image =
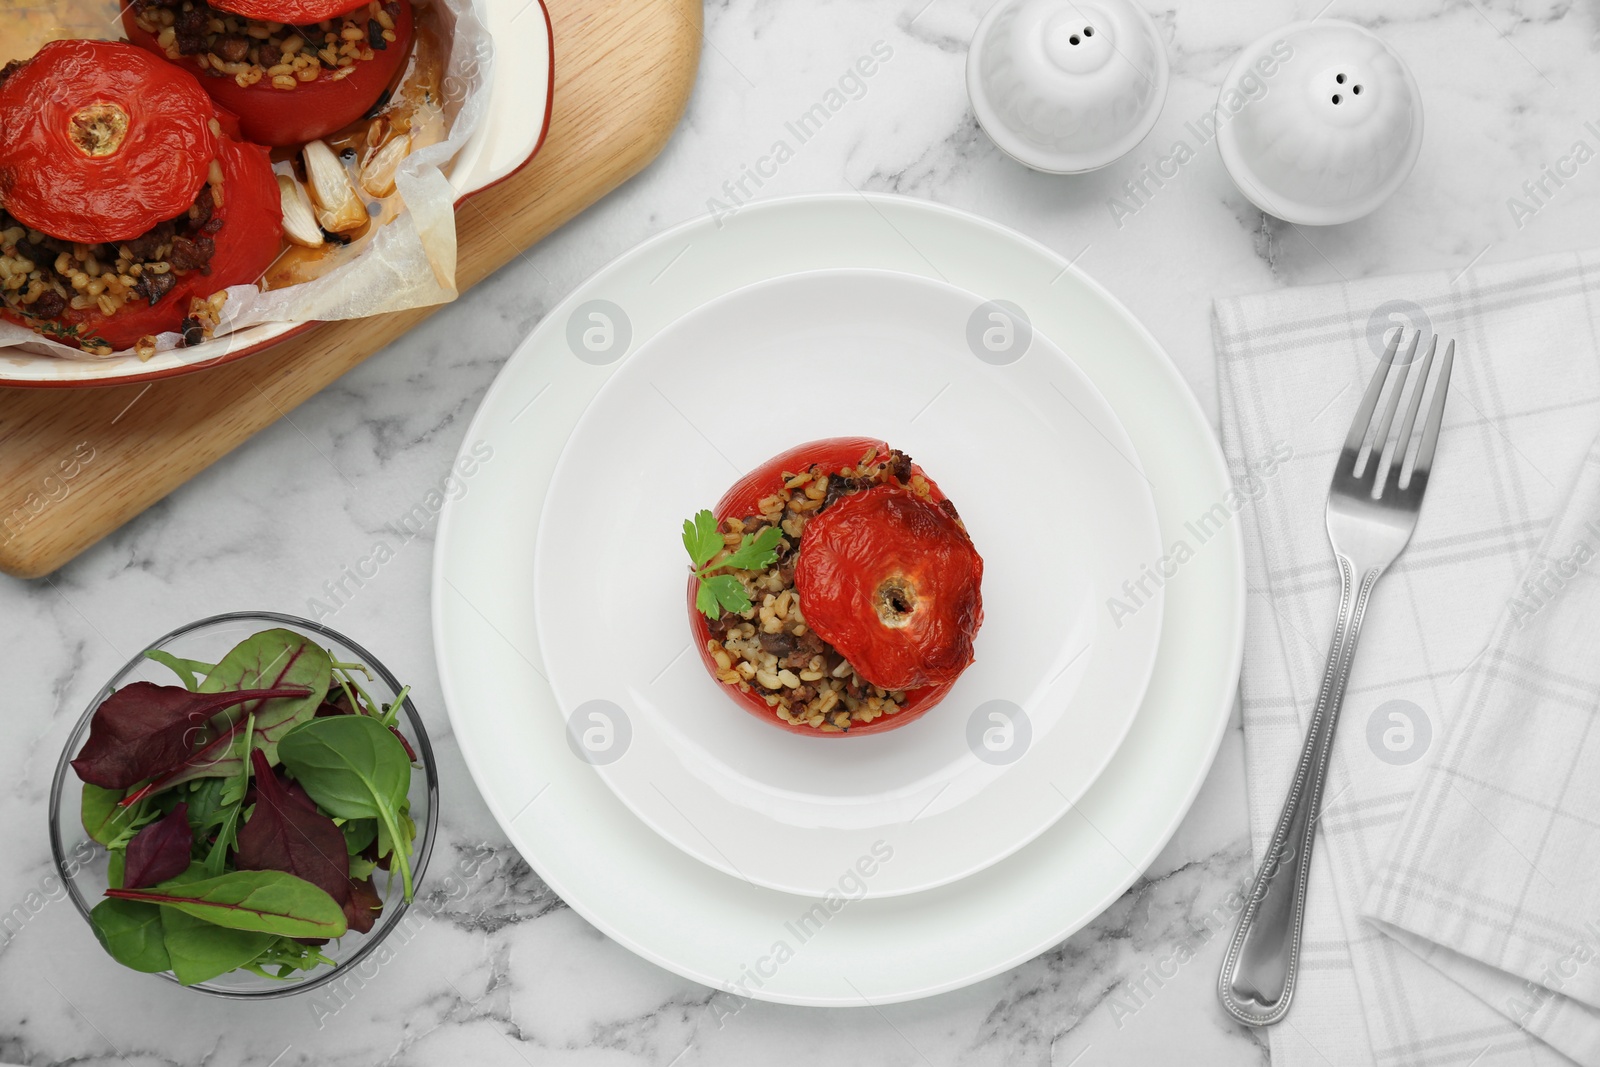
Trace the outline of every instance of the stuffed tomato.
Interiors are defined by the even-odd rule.
[[[747,711],[790,732],[829,736],[879,733],[917,719],[940,701],[974,658],[973,642],[982,621],[982,561],[952,503],[908,456],[872,438],[834,438],[798,446],[771,459],[736,483],[716,506],[685,525],[685,541],[694,564],[689,583],[690,618],[697,646],[708,670]]]
[[[182,330],[186,343],[197,343],[216,323],[224,288],[257,280],[280,250],[280,197],[265,149],[240,141],[236,123],[203,93],[193,76],[128,44],[67,39],[46,44],[35,56],[0,70],[0,285],[0,316],[97,355],[133,347],[146,357],[154,351],[155,334]]]
[[[130,41],[192,72],[216,102],[238,116],[246,139],[271,146],[288,146],[319,139],[356,121],[381,102],[402,71],[415,35],[414,16],[410,0],[223,0],[136,0],[123,11],[123,25]]]

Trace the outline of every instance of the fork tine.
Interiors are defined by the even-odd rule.
[[[1421,334],[1418,330],[1413,335],[1404,361],[1400,365],[1397,375],[1391,372],[1394,382],[1389,398],[1372,440],[1368,462],[1369,466],[1363,476],[1373,487],[1382,487],[1388,467],[1383,461],[1385,450],[1394,416],[1405,387]],[[1404,452],[1403,438],[1399,450],[1402,460]]]
[[[1447,346],[1418,452],[1413,469],[1413,477],[1418,474],[1426,477],[1430,471],[1441,427],[1443,413],[1453,365],[1455,343],[1452,339]]]
[[[1400,482],[1415,423],[1429,379],[1429,374],[1437,349],[1437,335],[1433,335],[1403,420],[1396,439],[1393,473],[1398,484],[1402,488],[1409,484],[1409,479]]]
[[[1358,453],[1370,427],[1372,415],[1393,362],[1403,332],[1403,327],[1397,327],[1369,384],[1354,418],[1344,444],[1344,450]]]

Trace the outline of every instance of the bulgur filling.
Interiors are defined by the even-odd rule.
[[[134,0],[137,25],[154,35],[170,60],[192,55],[208,76],[230,76],[243,88],[265,81],[280,90],[293,90],[300,84],[326,78],[337,81],[347,76],[357,63],[370,60],[398,39],[395,28],[402,0],[374,0],[342,16],[303,26],[253,20],[211,7],[205,0]]]
[[[97,355],[109,355],[113,350],[85,324],[70,326],[58,320],[70,309],[112,316],[134,300],[157,305],[185,274],[195,270],[207,275],[215,247],[213,239],[223,223],[214,213],[223,203],[223,177],[220,165],[213,161],[208,180],[187,212],[129,241],[88,245],[60,240],[27,227],[0,206],[0,303],[45,335]],[[217,323],[221,303],[215,298],[193,301],[181,328],[186,345],[206,340]],[[155,353],[155,337],[142,338],[136,347],[142,359]]]
[[[863,679],[846,659],[807,627],[794,587],[795,564],[806,522],[842,497],[879,485],[900,484],[930,503],[934,501],[929,483],[913,471],[910,457],[896,449],[881,458],[870,448],[855,465],[829,472],[814,465],[801,472],[784,472],[784,490],[761,499],[756,515],[726,518],[719,526],[725,548],[712,561],[726,558],[745,536],[775,525],[783,530],[774,565],[762,571],[730,570],[744,586],[753,606],[741,614],[723,612],[719,618],[707,620],[712,636],[707,643],[721,682],[761,696],[783,722],[809,726],[824,732],[838,732],[901,712],[906,701],[906,691],[887,691]],[[944,500],[937,504],[960,522],[953,505]]]

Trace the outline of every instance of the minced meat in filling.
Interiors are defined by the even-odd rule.
[[[275,88],[289,90],[322,77],[341,79],[359,62],[371,60],[398,40],[395,28],[402,0],[374,0],[338,18],[303,26],[253,20],[211,7],[203,0],[134,0],[138,25],[154,35],[170,60],[192,55],[208,76],[231,77],[243,88],[265,80]]]
[[[899,483],[931,503],[932,487],[920,474],[913,474],[910,457],[895,449],[881,459],[870,449],[856,465],[829,472],[814,465],[802,472],[785,472],[784,489],[760,500],[757,515],[727,518],[720,525],[726,553],[737,547],[744,536],[775,525],[783,529],[775,565],[763,571],[734,571],[750,598],[753,607],[741,614],[724,613],[716,620],[707,620],[712,636],[707,645],[721,682],[761,696],[783,722],[812,727],[824,732],[840,732],[902,711],[907,696],[904,691],[887,691],[863,679],[846,659],[807,627],[794,586],[794,568],[806,522],[840,498],[877,485]],[[954,508],[946,500],[938,505],[954,516]]]
[[[27,227],[0,207],[0,302],[45,335],[97,355],[108,355],[113,350],[86,325],[71,326],[59,321],[70,309],[112,316],[134,301],[153,306],[161,302],[184,274],[196,271],[207,275],[222,220],[214,215],[223,198],[222,168],[213,162],[209,178],[188,211],[129,241],[88,245],[60,240]],[[186,343],[197,343],[206,336],[205,312],[191,312],[182,327]],[[153,336],[139,346],[146,359],[154,350]]]

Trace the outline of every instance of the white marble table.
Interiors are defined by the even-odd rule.
[[[975,125],[961,86],[966,42],[987,0],[726,0],[710,5],[699,87],[677,137],[647,173],[48,580],[0,583],[0,673],[5,739],[0,752],[0,1063],[455,1064],[993,1063],[997,1064],[1246,1063],[1267,1059],[1264,1042],[1226,1021],[1211,994],[1221,939],[1203,944],[1203,920],[1249,875],[1239,732],[1231,732],[1192,813],[1145,878],[1090,927],[1031,963],[962,991],[889,1009],[820,1011],[754,1004],[729,1019],[707,1008],[711,992],[637,959],[578,919],[509,849],[472,786],[441,707],[427,622],[432,528],[400,549],[331,619],[412,681],[442,757],[445,815],[433,873],[460,864],[475,871],[456,900],[435,884],[430,921],[398,958],[344,1003],[298,999],[248,1008],[219,1004],[110,965],[71,906],[53,894],[44,817],[50,776],[70,723],[110,672],[148,639],[198,616],[245,607],[299,613],[440,480],[476,404],[502,362],[547,308],[596,267],[665,225],[751,197],[854,188],[928,197],[989,215],[1062,250],[1125,302],[1167,348],[1209,412],[1216,410],[1209,319],[1213,295],[1513,258],[1600,242],[1600,162],[1586,162],[1559,186],[1542,176],[1580,141],[1598,149],[1600,16],[1592,5],[1482,0],[1453,4],[1332,0],[1326,14],[1358,20],[1386,35],[1412,64],[1427,106],[1427,135],[1415,175],[1376,216],[1334,230],[1304,231],[1264,218],[1231,187],[1213,147],[1194,133],[1236,49],[1276,25],[1317,14],[1325,0],[1214,1],[1151,9],[1166,38],[1174,70],[1169,98],[1155,132],[1127,159],[1095,175],[1068,180],[1030,173],[1002,156]],[[893,55],[802,144],[785,126],[839,87],[841,74],[880,41]],[[1133,202],[1121,188],[1184,140],[1196,153],[1175,175]],[[1171,977],[1175,955],[1183,944],[1198,952]],[[780,165],[770,157],[779,138],[793,149]]]

